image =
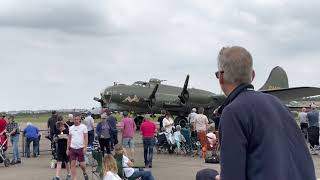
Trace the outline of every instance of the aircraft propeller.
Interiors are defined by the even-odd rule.
[[[102,108],[104,104],[104,103],[102,99],[100,98],[95,97],[92,99],[100,103],[101,105]]]
[[[178,96],[182,104],[185,104],[189,99],[189,93],[187,89],[188,88],[189,76],[190,75],[187,75],[184,85],[183,89],[180,95]]]

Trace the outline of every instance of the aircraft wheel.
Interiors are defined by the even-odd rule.
[[[176,119],[174,121],[175,126],[178,125],[179,125],[183,128],[184,127],[186,127],[187,123],[188,122],[186,118],[182,116],[180,116],[176,117]]]
[[[10,160],[9,159],[5,159],[4,162],[5,167],[8,167],[10,164]]]

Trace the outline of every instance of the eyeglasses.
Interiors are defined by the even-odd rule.
[[[218,71],[214,73],[216,74],[215,75],[218,80],[219,78],[221,73],[222,74],[225,72],[223,71]]]

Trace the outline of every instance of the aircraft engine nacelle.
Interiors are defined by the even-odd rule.
[[[180,95],[178,96],[182,104],[185,104],[189,99],[189,93],[187,89],[189,80],[189,75],[187,75],[184,85],[183,89]]]
[[[180,96],[179,96],[181,103],[185,104],[189,99],[189,92],[187,91],[182,91]]]
[[[148,102],[148,107],[151,109],[156,103],[156,99],[154,96],[153,98],[149,98],[147,102]]]

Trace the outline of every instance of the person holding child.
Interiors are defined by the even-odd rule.
[[[60,178],[60,174],[62,163],[65,163],[67,172],[67,180],[71,180],[70,169],[69,158],[66,153],[67,149],[67,144],[69,133],[69,131],[63,121],[59,121],[56,123],[57,131],[57,132],[54,138],[53,139],[57,144],[57,150],[56,148],[57,155],[57,159],[56,176],[52,179],[55,180],[59,180]]]

